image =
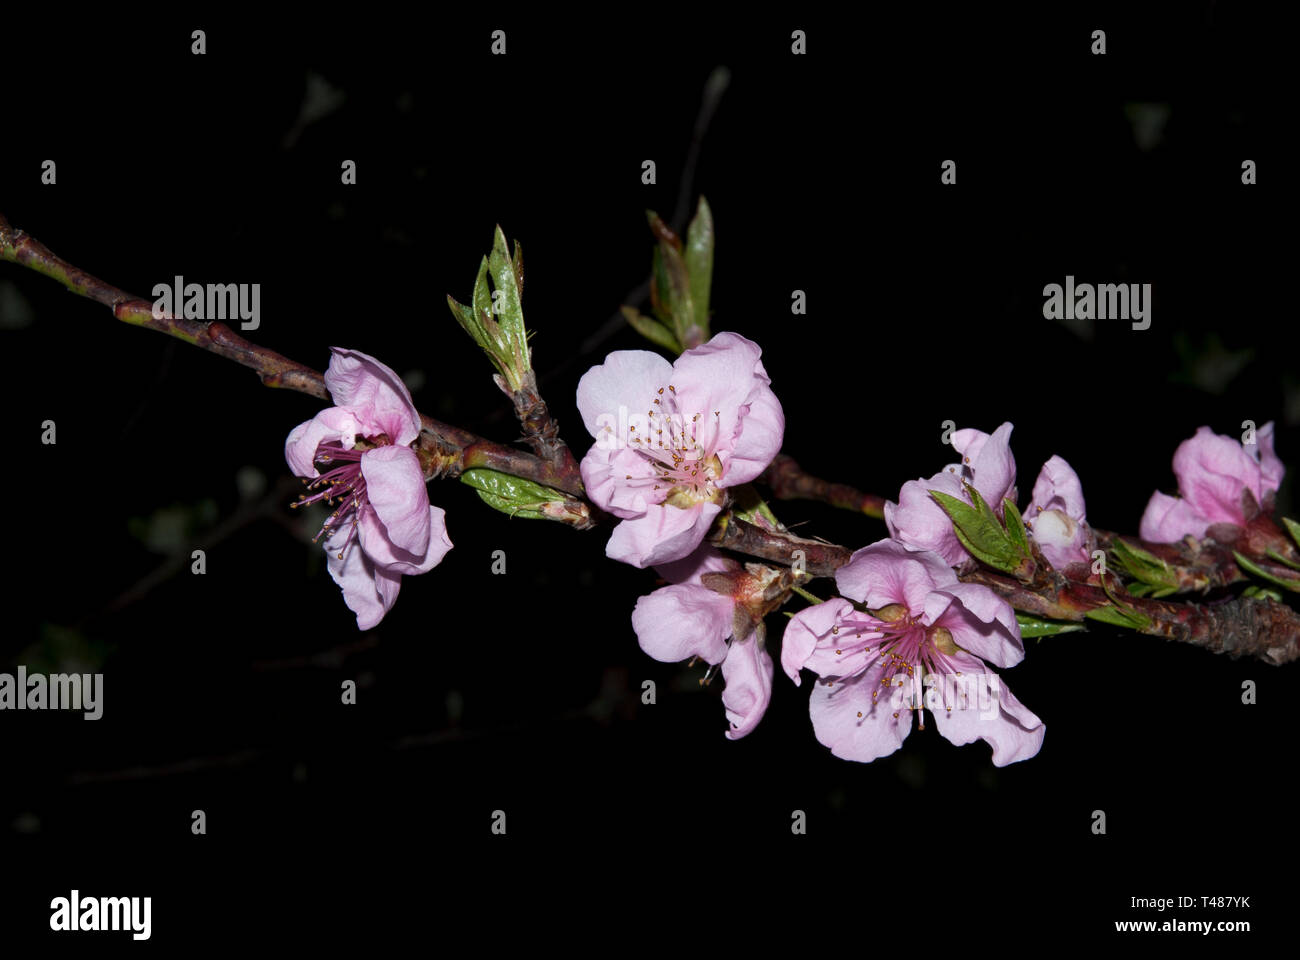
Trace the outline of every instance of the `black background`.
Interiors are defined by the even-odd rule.
[[[942,421],[989,430],[1011,419],[1022,503],[1044,459],[1060,453],[1078,470],[1094,525],[1133,533],[1152,490],[1173,491],[1172,449],[1204,423],[1227,435],[1275,419],[1284,462],[1300,447],[1300,383],[1293,369],[1281,238],[1295,220],[1281,152],[1280,29],[1246,10],[1182,4],[1169,14],[889,19],[749,13],[703,23],[691,9],[537,17],[382,14],[298,24],[201,16],[5,24],[0,212],[71,262],[141,297],[170,279],[262,284],[260,343],[321,369],[333,344],[367,351],[407,375],[422,411],[506,442],[518,433],[486,363],[446,311],[446,293],[465,301],[497,222],[526,252],[526,312],[543,393],[579,456],[588,443],[573,401],[578,377],[611,350],[650,347],[609,320],[647,276],[652,242],[643,210],[672,215],[706,194],[717,225],[712,327],[756,339],[787,417],[785,448],[812,472],[888,496],[946,463]],[[645,914],[623,937],[679,939],[699,924],[780,922],[824,937],[947,917],[982,940],[1048,924],[1064,937],[1105,936],[1114,919],[1168,917],[1128,910],[1129,897],[1249,895],[1257,931],[1282,912],[1274,867],[1295,862],[1289,793],[1297,674],[1102,627],[1036,642],[1005,682],[1048,726],[1037,758],[996,770],[983,743],[956,748],[929,729],[869,766],[837,761],[812,736],[806,693],[778,673],[769,714],[746,740],[727,742],[718,684],[701,691],[698,672],[641,654],[628,615],[655,576],[604,559],[606,533],[505,518],[454,481],[430,486],[456,547],[431,575],[409,579],[381,627],[362,635],[288,505],[283,437],[321,405],[184,344],[114,322],[109,312],[20,267],[0,266],[7,407],[3,662],[105,673],[104,719],[35,712],[0,716],[0,826],[14,931],[43,932],[52,895],[153,895],[155,939],[244,934],[260,923],[284,935],[449,931],[481,906],[495,922],[535,910],[559,928],[591,924],[596,904]],[[1080,330],[1042,318],[1042,287],[1069,274],[1081,281],[1153,283],[1152,328],[1106,320]],[[778,503],[785,523],[855,548],[885,536],[884,523],[809,503]],[[731,80],[701,139],[692,185],[681,181],[706,78],[722,64]],[[311,73],[343,98],[318,121],[297,125]],[[1163,111],[1168,120],[1142,149],[1133,117]],[[151,519],[181,531],[154,550],[141,536]],[[191,547],[207,547],[207,575],[188,574]],[[808,56],[789,54],[793,28],[808,30]],[[792,290],[808,292],[808,316],[790,317]],[[1258,162],[1259,186],[1240,184],[1241,160]],[[1088,53],[1095,27],[1108,30],[1107,56]],[[944,159],[958,161],[958,185],[939,185]],[[207,29],[207,55],[190,55],[193,28]],[[488,54],[495,28],[507,30],[507,56]],[[807,812],[808,836],[791,836],[792,810]],[[508,836],[489,833],[494,809],[507,811]],[[39,184],[44,159],[57,161],[58,185]],[[58,445],[39,444],[44,419],[57,421]],[[207,812],[208,835],[190,835],[193,809]],[[357,161],[357,185],[340,184],[342,160]],[[346,679],[360,686],[357,706],[339,704]],[[640,183],[644,159],[657,161],[658,184]],[[657,682],[658,703],[640,704],[642,681]],[[1090,833],[1095,809],[1107,812],[1107,836]],[[1241,704],[1243,680],[1258,684],[1258,704]],[[490,574],[496,549],[507,552],[507,575]],[[240,494],[239,470],[265,490]]]

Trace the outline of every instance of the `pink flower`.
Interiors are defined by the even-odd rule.
[[[581,470],[587,493],[599,507],[620,518],[605,549],[609,557],[640,567],[678,560],[697,549],[725,501],[724,489],[753,481],[780,450],[785,425],[781,406],[770,388],[758,345],[733,333],[719,333],[707,343],[684,352],[674,364],[649,351],[617,351],[582,376],[576,399],[585,424],[596,441],[582,461]]]
[[[1010,422],[1001,424],[992,435],[973,429],[956,430],[951,437],[952,445],[962,457],[962,463],[950,465],[927,480],[908,481],[901,489],[898,503],[886,502],[884,509],[884,518],[891,537],[913,548],[938,553],[953,567],[971,558],[953,531],[951,519],[929,493],[936,490],[970,501],[961,482],[969,481],[1000,517],[1003,497],[1015,498],[1016,465],[1009,447],[1009,439],[1013,426]]]
[[[729,581],[733,582],[741,566],[709,547],[702,547],[685,559],[656,567],[656,571],[672,583],[638,599],[631,619],[641,647],[648,655],[663,662],[676,662],[696,657],[712,665],[720,664],[726,687],[722,699],[731,728],[725,735],[731,739],[740,739],[755,728],[770,703],[774,666],[763,645],[764,632],[760,621],[756,626],[742,610],[738,617],[736,597],[718,591]],[[713,585],[705,587],[702,578]]]
[[[1279,487],[1286,469],[1273,450],[1274,423],[1269,422],[1257,431],[1255,444],[1246,445],[1228,436],[1214,434],[1208,426],[1201,426],[1194,436],[1179,445],[1172,461],[1181,497],[1169,496],[1159,492],[1153,494],[1142,517],[1139,534],[1142,539],[1154,542],[1176,542],[1189,534],[1197,539],[1204,537],[1209,526],[1216,523],[1228,523],[1243,527],[1248,521],[1242,502],[1244,491],[1249,490],[1256,504],[1271,510],[1272,495]]]
[[[294,428],[286,441],[285,457],[294,474],[310,480],[308,491],[295,506],[321,501],[337,506],[315,539],[325,538],[330,575],[341,588],[347,607],[356,613],[358,627],[364,631],[377,625],[396,600],[402,576],[427,572],[439,563],[452,544],[446,534],[444,510],[430,504],[418,457],[410,446],[420,434],[420,419],[405,385],[390,367],[359,351],[334,348],[324,379],[335,405]]]
[[[1034,486],[1031,500],[1023,515],[1025,521],[1044,556],[1053,567],[1063,571],[1071,564],[1090,560],[1093,541],[1085,517],[1085,505],[1080,481],[1076,473],[1063,458],[1054,455],[1043,466]]]
[[[896,751],[910,730],[915,710],[924,729],[924,709],[931,709],[941,735],[958,746],[981,738],[993,747],[993,763],[999,767],[1037,755],[1046,730],[1041,720],[1019,702],[985,663],[1008,668],[1023,659],[1024,652],[1014,609],[985,586],[960,583],[946,560],[931,551],[911,551],[897,541],[883,540],[857,551],[836,576],[839,592],[870,608],[864,613],[839,597],[801,610],[786,626],[781,653],[782,668],[798,685],[800,668],[812,669],[826,682],[815,685],[809,702],[816,737],[837,756],[865,763]]]

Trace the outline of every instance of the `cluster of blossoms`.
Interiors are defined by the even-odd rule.
[[[729,739],[754,731],[771,701],[775,671],[763,619],[786,602],[799,576],[761,564],[740,564],[704,542],[716,518],[731,504],[729,489],[754,481],[779,453],[784,435],[784,416],[754,342],[723,332],[671,362],[649,351],[616,351],[582,377],[576,396],[584,424],[595,440],[580,466],[590,501],[619,520],[605,546],[608,557],[640,568],[651,567],[668,583],[637,601],[631,619],[642,650],[659,661],[701,660],[722,673]],[[1019,624],[1013,607],[986,586],[961,582],[957,571],[974,562],[932,491],[970,501],[972,489],[1000,516],[1017,497],[1010,422],[990,434],[974,429],[955,430],[950,441],[960,459],[926,479],[907,481],[883,513],[890,537],[858,550],[834,575],[839,597],[814,603],[791,617],[781,640],[781,669],[798,686],[805,669],[816,675],[809,708],[815,736],[837,756],[865,763],[896,751],[914,724],[923,730],[928,709],[940,734],[956,745],[985,740],[998,767],[1037,755],[1045,734],[1043,721],[1011,695],[992,668],[1012,668],[1025,657]],[[324,539],[331,573],[362,630],[377,625],[395,601],[402,576],[427,572],[450,550],[443,510],[430,504],[419,460],[412,448],[421,423],[406,387],[391,369],[363,353],[335,348],[324,380],[335,404],[294,429],[286,442],[285,459],[309,487],[300,502],[336,504],[316,539]],[[1201,429],[1173,457],[1180,496],[1154,493],[1142,519],[1142,539],[1160,542],[1203,536],[1215,524],[1243,525],[1271,502],[1283,476],[1269,423],[1247,444]],[[1065,460],[1055,455],[1042,465],[1023,515],[1026,533],[1053,569],[1084,579],[1096,539],[1088,523],[1080,478]]]
[[[723,671],[723,699],[733,740],[752,732],[771,700],[774,669],[760,621],[773,596],[760,565],[744,570],[702,542],[725,501],[725,489],[757,478],[780,450],[785,422],[756,345],[734,334],[723,334],[682,355],[674,365],[647,351],[619,351],[582,377],[577,397],[585,424],[596,441],[582,463],[583,478],[594,503],[622,519],[606,546],[608,556],[641,567],[652,565],[669,584],[638,600],[631,619],[643,651],[668,662],[697,658]],[[956,744],[986,739],[999,766],[1035,755],[1041,744],[1045,725],[1004,689],[986,664],[1010,668],[1025,656],[1013,608],[985,586],[960,583],[952,567],[968,558],[944,513],[917,481],[886,512],[892,538],[861,549],[835,575],[841,597],[811,606],[792,617],[782,638],[782,669],[798,685],[803,668],[819,675],[809,706],[816,736],[838,756],[866,762],[894,751],[910,728],[912,713],[931,709],[941,733]],[[1006,424],[991,436],[974,430],[958,431],[953,443],[965,460],[934,477],[932,487],[960,493],[964,476],[996,503],[1014,487],[1015,467],[1007,443],[1012,425]],[[1057,495],[1050,476],[1042,482],[1042,511],[1074,525],[1072,498]]]

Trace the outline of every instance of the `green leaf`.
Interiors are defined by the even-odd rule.
[[[972,497],[973,505],[941,491],[931,490],[931,494],[952,520],[954,532],[964,547],[977,559],[989,566],[1004,572],[1015,573],[1021,570],[1026,557],[1018,548],[1016,542],[973,486],[967,485],[968,494]]]
[[[1294,561],[1289,559],[1281,554],[1274,548],[1270,548],[1266,551],[1266,555],[1271,559],[1294,570],[1300,571],[1300,565]]]
[[[1167,588],[1164,595],[1178,587],[1178,578],[1176,572],[1164,561],[1147,551],[1133,545],[1120,538],[1116,538],[1111,544],[1111,553],[1121,568],[1138,581],[1160,588]]]
[[[515,270],[503,231],[498,224],[495,230],[493,247],[488,259],[488,269],[493,282],[497,309],[492,315],[500,327],[510,353],[515,360],[519,374],[529,370],[527,339],[521,302],[521,295]]]
[[[473,322],[471,308],[461,304],[448,294],[447,299],[448,305],[455,318],[460,325],[480,346],[484,346],[481,331],[480,325]]]
[[[1300,546],[1300,524],[1289,518],[1283,517],[1282,521],[1288,531],[1298,546]]]
[[[1151,620],[1147,617],[1133,610],[1109,605],[1092,609],[1084,613],[1087,618],[1130,629],[1143,630],[1150,626]]]
[[[1053,635],[1070,632],[1082,631],[1086,628],[1084,624],[1076,622],[1042,619],[1035,616],[1017,611],[1016,617],[1019,624],[1022,638],[1029,638]]]
[[[461,481],[476,489],[481,499],[495,509],[513,516],[535,519],[547,519],[544,513],[534,508],[541,504],[564,500],[564,495],[560,492],[528,480],[486,468],[475,468],[462,472]]]
[[[775,531],[785,531],[786,527],[779,521],[766,502],[752,484],[745,484],[732,489],[735,500],[732,512],[735,516],[763,529]]]
[[[677,354],[682,353],[682,348],[671,330],[660,323],[639,313],[634,307],[624,306],[619,309],[624,317],[637,332],[655,344],[670,350]]]
[[[702,195],[698,202],[696,214],[688,226],[685,251],[685,262],[689,278],[690,295],[695,325],[701,330],[705,341],[709,338],[709,318],[708,314],[715,245],[714,229],[710,208]]]
[[[485,352],[510,390],[516,391],[521,388],[531,367],[521,303],[523,272],[521,246],[516,242],[514,259],[509,256],[505,238],[501,228],[496,226],[492,251],[481,260],[475,282],[470,305],[461,304],[448,296],[448,304],[457,321]],[[498,292],[494,311],[493,289]]]
[[[488,282],[489,268],[488,258],[484,256],[481,261],[474,285],[472,301],[473,309],[473,314],[480,328],[484,327],[486,322],[497,326],[492,318],[492,299]],[[508,345],[499,340],[496,344],[499,348],[504,348]]]
[[[966,484],[966,493],[971,499],[970,504],[940,490],[931,490],[931,495],[953,522],[953,532],[973,557],[984,564],[1023,580],[1032,572],[1031,556],[1020,513],[1011,502],[1011,528],[1004,527],[991,507],[971,484]]]
[[[1270,599],[1277,602],[1282,602],[1282,594],[1271,588],[1253,584],[1242,591],[1242,597],[1257,597]]]
[[[1177,587],[1162,587],[1155,584],[1135,581],[1126,585],[1125,589],[1129,595],[1136,597],[1149,597],[1153,599],[1163,598],[1177,592]]]
[[[1238,566],[1254,575],[1283,587],[1291,592],[1300,592],[1300,578],[1287,579],[1265,570],[1257,564],[1244,556],[1240,552],[1234,551],[1234,557]]]
[[[546,519],[546,515],[537,510],[517,506],[507,499],[496,496],[482,490],[477,490],[479,497],[487,504],[500,512],[505,513],[513,517],[528,519]]]
[[[658,240],[652,262],[652,309],[658,319],[672,330],[679,343],[686,343],[686,331],[694,324],[694,310],[687,267],[680,248],[680,240],[676,246],[665,237],[671,232],[654,211],[646,211],[652,231]]]
[[[1005,522],[1005,528],[1011,539],[1021,553],[1027,557],[1031,555],[1031,551],[1027,537],[1022,516],[1015,504],[1008,498],[1004,498],[1003,502]]]
[[[673,328],[673,320],[668,308],[669,296],[669,282],[660,249],[657,245],[652,252],[652,272],[650,288],[651,304],[651,309],[656,319],[669,328]]]

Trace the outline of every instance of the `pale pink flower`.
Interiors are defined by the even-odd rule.
[[[1033,488],[1031,500],[1022,517],[1044,556],[1053,567],[1063,571],[1071,564],[1090,561],[1090,548],[1095,542],[1085,518],[1085,504],[1080,481],[1076,473],[1063,458],[1054,455],[1043,466]]]
[[[1256,444],[1244,444],[1231,437],[1216,434],[1207,426],[1200,427],[1194,436],[1182,442],[1174,453],[1173,464],[1180,496],[1176,497],[1157,492],[1152,495],[1141,520],[1139,534],[1142,539],[1154,542],[1175,542],[1189,535],[1200,540],[1212,524],[1227,523],[1242,526],[1249,521],[1243,510],[1243,492],[1249,490],[1256,504],[1271,510],[1272,496],[1280,486],[1285,470],[1273,447],[1274,423],[1268,422],[1255,433]]]
[[[887,502],[884,507],[884,518],[891,537],[913,548],[936,552],[954,567],[971,558],[957,538],[948,515],[929,493],[934,489],[969,502],[962,480],[972,483],[995,513],[1001,516],[1003,499],[1008,496],[1015,500],[1016,465],[1009,447],[1009,438],[1014,425],[1006,421],[991,435],[975,429],[957,430],[951,436],[951,444],[962,458],[961,463],[949,465],[928,480],[907,481],[901,489],[898,503]]]
[[[839,597],[802,609],[786,626],[781,651],[782,668],[798,685],[801,668],[811,669],[822,678],[810,695],[810,713],[817,738],[837,756],[865,763],[896,751],[910,731],[914,711],[924,727],[924,710],[929,709],[942,736],[958,746],[981,738],[993,746],[993,764],[1001,766],[1037,755],[1045,733],[1044,723],[1016,699],[985,663],[1008,668],[1023,660],[1024,651],[1014,609],[985,586],[960,583],[946,560],[931,551],[912,551],[894,540],[883,540],[859,550],[835,576],[840,593],[868,607],[865,613]]]
[[[722,700],[730,726],[725,736],[737,740],[755,728],[770,703],[774,665],[764,647],[762,623],[755,625],[743,614],[737,618],[737,598],[704,585],[701,579],[711,574],[729,575],[718,579],[724,582],[739,572],[740,565],[705,545],[686,558],[654,569],[671,584],[639,598],[631,618],[640,646],[648,655],[663,662],[676,662],[695,657],[713,666],[720,665],[725,684]],[[738,623],[748,635],[736,637]]]
[[[284,452],[292,472],[308,481],[308,491],[295,506],[321,501],[337,506],[315,539],[325,538],[329,573],[342,590],[346,605],[357,615],[357,626],[364,631],[377,625],[396,600],[402,576],[427,572],[439,563],[452,545],[446,533],[444,510],[430,504],[418,457],[410,446],[420,434],[420,419],[405,385],[392,369],[364,353],[334,347],[324,381],[336,406],[325,409],[290,432]]]
[[[621,519],[605,548],[608,557],[641,567],[682,559],[699,547],[725,499],[724,489],[753,481],[779,452],[785,424],[781,406],[770,388],[758,345],[733,333],[719,333],[707,343],[684,352],[674,364],[649,351],[617,351],[582,376],[576,400],[585,425],[596,441],[583,459],[581,470],[587,493],[598,507]]]

